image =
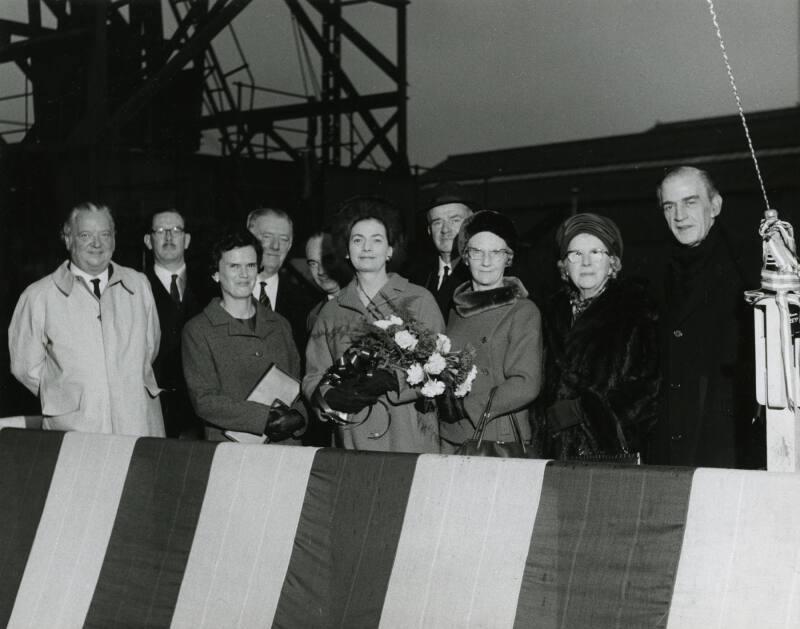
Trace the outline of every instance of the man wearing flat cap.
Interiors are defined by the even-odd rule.
[[[461,260],[454,243],[464,220],[473,213],[474,203],[464,189],[457,184],[449,182],[435,186],[425,206],[427,230],[436,251],[436,257],[410,272],[410,279],[415,283],[426,287],[434,296],[446,322],[449,316],[454,291],[461,284],[470,279],[469,271]]]

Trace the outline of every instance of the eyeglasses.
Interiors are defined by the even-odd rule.
[[[431,229],[435,231],[442,229],[446,225],[453,228],[457,230],[461,225],[464,221],[466,217],[459,216],[455,217],[443,218],[438,218],[431,221],[429,225]]]
[[[510,251],[505,249],[491,250],[483,250],[471,247],[467,247],[466,252],[467,257],[471,260],[476,261],[483,260],[484,256],[488,256],[489,260],[493,261],[497,259],[501,256],[506,256],[510,254]]]
[[[76,238],[80,243],[85,245],[94,240],[96,236],[102,243],[109,243],[114,237],[114,232],[110,231],[96,232],[96,233],[85,231],[83,231],[76,234]]]
[[[590,262],[595,263],[600,261],[605,256],[610,256],[610,254],[607,250],[597,249],[592,249],[588,251],[570,250],[566,252],[565,259],[569,262],[574,264],[582,262],[584,258],[588,256]]]
[[[177,237],[185,233],[184,227],[178,226],[174,226],[172,227],[161,227],[151,230],[153,234],[158,236],[163,237],[169,232],[173,237]]]

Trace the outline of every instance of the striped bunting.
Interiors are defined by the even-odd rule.
[[[354,452],[283,446],[255,446],[7,429],[0,431],[0,547],[0,626],[37,629],[44,627],[332,627],[359,628],[498,627],[583,627],[760,628],[796,629],[800,624],[800,475],[742,471],[572,465],[538,461]]]
[[[0,626],[7,626],[34,540],[48,494],[64,433],[31,432],[19,429],[2,429],[0,433],[0,521],[0,614]]]
[[[274,621],[276,627],[339,627],[350,628],[378,626],[384,599],[405,514],[417,459],[415,455],[319,450],[311,470],[293,551]]]
[[[513,627],[590,627],[597,629],[620,627],[660,627],[667,616],[684,530],[693,470],[647,467],[553,463],[547,469]]]
[[[380,627],[508,627],[512,625],[541,490],[546,462],[515,459],[492,459],[449,456],[420,455],[381,620]]]
[[[694,475],[686,533],[673,595],[668,627],[674,629],[706,629],[710,627],[729,629],[797,629],[800,625],[800,474],[770,473],[726,470],[698,469]]]
[[[315,449],[285,446],[242,445],[222,443],[217,448],[211,469],[211,473],[172,623],[173,627],[199,628],[240,627],[267,627],[273,618],[289,562]]]
[[[177,441],[153,438],[139,438],[136,442],[95,592],[87,614],[85,626],[101,628],[124,626],[166,627],[170,625],[206,488],[210,467],[216,444],[203,442]]]
[[[38,434],[64,436],[44,509],[38,522],[35,539],[8,627],[75,627],[82,626],[94,592],[113,525],[136,438],[95,435],[44,432]]]

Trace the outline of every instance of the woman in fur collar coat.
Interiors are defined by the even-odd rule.
[[[524,442],[530,442],[531,434],[527,408],[538,395],[541,385],[542,357],[541,320],[539,311],[519,279],[504,276],[504,269],[511,264],[516,243],[515,228],[508,218],[496,212],[482,211],[465,220],[458,237],[459,250],[470,271],[471,279],[456,289],[446,331],[455,349],[471,346],[476,350],[475,363],[479,371],[470,391],[464,399],[464,406],[469,418],[451,424],[440,420],[440,434],[443,453],[451,453],[472,436],[477,423],[487,403],[492,388],[497,387],[491,409],[491,420],[485,432],[486,440],[511,441],[515,439],[511,415],[515,416]]]
[[[556,238],[560,251],[559,268],[567,285],[546,303],[544,311],[544,331],[547,356],[545,389],[540,405],[544,410],[540,425],[547,423],[545,434],[555,434],[554,442],[546,446],[546,455],[564,459],[603,454],[640,453],[644,437],[656,421],[659,384],[657,317],[643,288],[635,283],[616,278],[620,270],[623,245],[619,229],[609,218],[587,213],[570,217],[557,229]]]

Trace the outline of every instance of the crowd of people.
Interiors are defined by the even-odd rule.
[[[395,452],[454,453],[471,437],[491,398],[491,414],[484,438],[504,442],[521,439],[535,456],[568,460],[636,460],[657,464],[755,468],[764,465],[763,425],[753,424],[753,379],[748,314],[742,295],[745,287],[728,242],[715,220],[722,210],[722,198],[706,171],[683,165],[666,173],[657,187],[657,203],[674,238],[663,291],[623,275],[624,237],[612,219],[592,212],[571,215],[557,228],[555,242],[562,285],[554,294],[533,301],[523,280],[508,273],[519,247],[517,229],[506,215],[479,207],[455,184],[438,185],[423,208],[435,259],[417,258],[404,274],[393,271],[392,257],[402,237],[398,211],[383,198],[354,196],[339,208],[330,229],[315,232],[305,241],[305,258],[316,292],[295,282],[284,266],[295,236],[291,215],[279,208],[256,208],[239,229],[224,234],[213,243],[207,275],[217,288],[209,301],[187,270],[185,255],[191,241],[185,217],[173,208],[154,212],[143,243],[153,256],[144,274],[113,262],[116,232],[110,208],[87,202],[72,209],[61,231],[69,256],[53,273],[28,286],[19,299],[8,331],[12,374],[40,399],[44,428],[172,438],[222,440],[241,432],[275,443]],[[363,325],[387,320],[399,313],[448,338],[454,350],[471,350],[477,374],[458,418],[441,418],[401,370],[372,366],[352,382],[330,376],[347,358]],[[248,398],[271,365],[300,382],[298,398],[268,405]]]

